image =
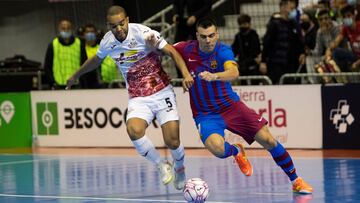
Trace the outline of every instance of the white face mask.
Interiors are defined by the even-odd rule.
[[[61,38],[66,39],[70,38],[72,34],[72,32],[68,31],[70,32],[62,31],[59,33]]]
[[[291,19],[295,19],[297,15],[297,13],[296,9],[294,9],[290,11],[288,15],[288,18]]]

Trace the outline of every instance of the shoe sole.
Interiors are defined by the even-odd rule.
[[[294,190],[293,189],[293,193],[300,194],[312,194],[312,192],[305,190],[298,191]]]

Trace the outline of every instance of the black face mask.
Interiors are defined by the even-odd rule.
[[[306,31],[310,28],[310,22],[304,21],[306,22],[302,22],[301,24],[301,28]]]
[[[240,27],[240,31],[242,34],[246,34],[249,29],[250,28],[244,27]]]

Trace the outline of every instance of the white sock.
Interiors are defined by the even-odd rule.
[[[137,151],[140,155],[145,157],[148,161],[149,160],[158,165],[161,161],[161,159],[160,155],[149,138],[145,135],[143,137],[134,141],[132,141]]]
[[[170,150],[174,161],[174,169],[177,170],[183,167],[184,165],[184,158],[185,154],[184,151],[184,147],[181,143],[178,148],[174,150]]]

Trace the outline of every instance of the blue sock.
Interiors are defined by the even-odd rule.
[[[234,146],[225,141],[224,144],[224,154],[220,157],[218,158],[226,158],[230,156],[234,156],[238,154],[238,149]]]
[[[296,173],[296,170],[291,157],[283,146],[278,142],[277,141],[277,146],[272,149],[268,150],[271,154],[277,165],[281,167],[284,172],[286,173],[290,180],[291,181],[295,180],[298,177]]]

